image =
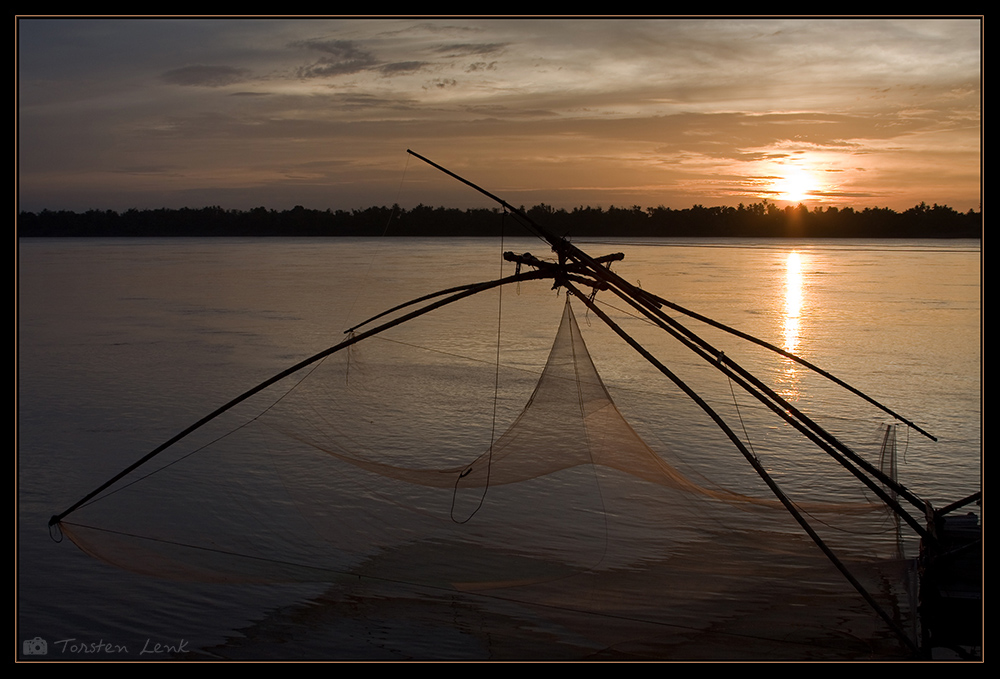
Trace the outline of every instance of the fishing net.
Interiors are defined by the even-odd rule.
[[[107,494],[72,513],[60,530],[84,551],[119,568],[164,578],[225,583],[330,582],[327,605],[378,599],[358,591],[441,602],[455,597],[479,611],[503,609],[509,635],[526,625],[552,626],[575,655],[608,648],[634,655],[710,654],[738,657],[808,656],[834,631],[840,642],[881,624],[732,451],[699,465],[651,448],[623,416],[598,373],[568,300],[542,372],[519,371],[501,395],[495,365],[390,339],[369,341],[325,359],[273,393],[252,399],[233,413],[241,426],[215,421]],[[802,506],[841,535],[879,535],[848,556],[904,621],[911,613],[897,604],[906,584],[900,573],[873,567],[872,551],[892,527],[882,506],[860,496]],[[696,415],[688,403],[658,415],[679,422]],[[510,626],[511,605],[521,617]],[[504,634],[491,628],[494,642]]]

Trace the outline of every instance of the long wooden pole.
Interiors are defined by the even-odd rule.
[[[672,381],[708,415],[733,443],[764,482],[800,526],[848,581],[873,609],[889,626],[901,641],[917,654],[918,649],[914,642],[898,624],[881,606],[811,526],[798,509],[764,468],[757,457],[750,451],[731,428],[711,406],[696,392],[612,320],[592,301],[569,283],[565,283],[566,288],[577,297],[609,327],[644,358]]]
[[[578,291],[567,279],[562,284],[585,303],[598,317],[641,355],[677,385],[710,416],[715,423],[721,428],[802,528],[833,564],[902,641],[916,654],[919,650],[915,643],[897,623],[883,609],[824,542],[766,471],[753,453],[749,451],[724,420],[692,389],[614,322],[587,297]],[[566,258],[586,264],[591,275],[604,282],[623,297],[638,305],[656,313],[667,322],[671,320],[660,311],[665,302],[643,291],[599,264],[591,257],[564,239],[553,235],[510,204],[463,178],[412,151],[408,152],[498,202],[516,215],[525,220],[536,233],[550,243],[561,262]],[[867,400],[884,411],[913,426],[873,399],[865,396]],[[701,339],[687,331],[689,338],[700,345]],[[836,459],[853,471],[854,467],[834,454]],[[909,492],[892,480],[891,485],[903,492]],[[851,388],[852,392],[862,395],[858,390]],[[895,511],[902,511],[897,503]],[[821,372],[825,376],[831,377],[829,373]]]
[[[932,542],[937,541],[923,524],[905,510],[882,486],[893,488],[921,509],[925,509],[925,503],[903,487],[897,481],[866,461],[772,390],[748,371],[726,357],[721,357],[710,347],[703,347],[673,328],[615,288],[611,287],[611,291],[645,315],[652,322],[670,334],[687,348],[701,357],[758,400],[842,465],[871,490],[921,537]],[[881,484],[869,476],[865,471],[879,480]]]
[[[863,458],[735,361],[690,330],[658,309],[650,308],[613,286],[609,286],[610,290],[672,336],[705,360],[709,365],[730,376],[735,372],[747,382],[736,381],[742,388],[773,410],[778,415],[790,423],[854,474],[880,497],[922,536],[932,539],[920,522],[903,510],[896,501],[886,498],[880,485],[859,471],[863,469],[866,473],[894,491],[922,512],[926,503],[880,469]]]
[[[650,310],[669,323],[676,324],[674,320],[662,313],[662,306],[676,306],[646,292],[616,274],[567,240],[553,234],[533,220],[522,211],[500,198],[470,181],[408,149],[408,153],[495,201],[521,219],[541,238],[550,244],[561,260],[565,257],[586,265],[590,274],[608,285],[618,289],[636,303]],[[915,504],[922,507],[923,502],[900,484],[888,478],[838,441],[837,446],[844,454]],[[865,395],[866,400],[895,418],[914,426],[885,406]],[[829,378],[834,377],[823,370],[820,374]],[[852,393],[862,394],[859,390],[851,388]],[[804,366],[811,367],[808,363],[800,359]],[[755,340],[760,344],[767,345],[763,340]],[[685,329],[686,334],[693,335],[690,331]],[[824,432],[825,437],[834,438]],[[837,384],[844,384],[839,379]],[[698,318],[707,320],[706,316]],[[740,333],[747,338],[751,336]]]
[[[937,441],[937,438],[906,418],[896,413],[866,394],[823,369],[800,357],[758,338],[690,310],[650,293],[645,293],[662,305],[684,314],[690,317],[765,348],[798,363],[824,377],[872,404],[906,425],[933,441]]]
[[[197,421],[155,448],[89,493],[62,512],[51,517],[48,526],[52,526],[111,486],[170,447],[237,405],[285,378],[322,359],[391,328],[442,307],[481,292],[511,283],[553,277],[548,272],[530,271],[490,281],[454,288],[457,292],[448,297],[427,305],[362,333],[351,336],[339,343],[313,355],[280,372],[239,395]],[[419,299],[428,299],[441,294],[435,293]]]
[[[910,421],[876,400],[807,361],[753,336],[744,333],[642,290],[599,264],[594,259],[565,239],[553,234],[530,218],[527,214],[490,192],[412,150],[407,150],[408,153],[493,200],[521,219],[541,238],[550,244],[553,250],[562,257],[570,257],[577,261],[587,264],[592,274],[623,289],[636,299],[649,306],[656,308],[666,306],[759,345],[777,352],[786,357],[797,362],[854,393],[889,415],[933,440],[937,439]]]

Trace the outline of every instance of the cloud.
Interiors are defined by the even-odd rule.
[[[466,66],[466,71],[470,73],[485,71],[491,71],[496,69],[497,61],[493,61],[491,62],[475,62]]]
[[[404,20],[23,22],[18,55],[18,128],[19,196],[81,196],[85,185],[95,195],[82,206],[115,204],[128,185],[137,193],[153,185],[133,166],[137,157],[152,167],[184,168],[186,174],[148,199],[156,205],[188,185],[209,196],[212,187],[230,193],[239,182],[258,190],[272,180],[275,205],[294,181],[263,172],[247,177],[246,167],[261,161],[278,168],[323,158],[341,159],[350,170],[331,170],[329,186],[350,186],[353,193],[325,196],[317,188],[317,205],[359,207],[390,192],[401,151],[412,147],[474,176],[515,202],[543,195],[545,203],[575,205],[603,195],[602,200],[678,206],[732,199],[747,177],[773,176],[785,167],[806,165],[839,178],[823,191],[827,196],[891,196],[897,206],[936,202],[964,208],[981,204],[981,47],[979,22],[931,21],[453,20]],[[418,197],[427,204],[459,200],[447,193]],[[357,167],[382,168],[370,187]]]
[[[249,69],[226,66],[192,65],[171,70],[161,74],[160,79],[171,84],[186,86],[209,87],[221,87],[245,81],[250,77]]]
[[[497,55],[502,54],[509,45],[509,43],[466,43],[462,44],[453,44],[438,46],[434,51],[446,57]]]
[[[295,43],[296,46],[303,47],[309,50],[320,52],[322,56],[315,62],[298,70],[298,74],[304,78],[319,78],[363,72],[379,66],[379,62],[374,55],[362,49],[356,42],[347,40],[309,40]]]
[[[428,62],[420,61],[403,61],[382,65],[378,70],[385,76],[400,75],[414,73],[419,71],[429,65]]]

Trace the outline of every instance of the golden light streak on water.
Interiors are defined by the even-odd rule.
[[[800,320],[803,304],[803,282],[801,257],[797,251],[793,251],[787,256],[786,267],[786,281],[784,327],[784,350],[794,352],[798,344],[800,329]]]
[[[784,340],[782,349],[794,354],[799,345],[804,298],[803,291],[802,257],[797,251],[791,251],[786,258],[784,317],[783,330]],[[782,381],[785,385],[781,390],[781,395],[787,399],[797,399],[799,394],[797,386],[799,379],[797,364],[791,360],[785,360],[783,366],[783,373]]]

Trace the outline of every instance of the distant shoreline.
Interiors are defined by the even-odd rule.
[[[408,210],[395,206],[372,207],[362,210],[311,210],[298,206],[281,212],[260,207],[247,211],[223,209],[219,207],[141,210],[133,209],[121,213],[109,210],[20,212],[17,225],[17,236],[24,237],[476,237],[515,236],[524,229],[514,218],[498,209],[459,209],[421,206]],[[960,213],[947,206],[921,204],[899,213],[887,208],[818,208],[811,211],[803,206],[781,208],[766,202],[733,208],[696,206],[681,210],[666,208],[575,208],[571,211],[540,205],[522,211],[552,232],[569,237],[669,238],[674,237],[811,238],[982,238],[983,225],[981,212]]]

